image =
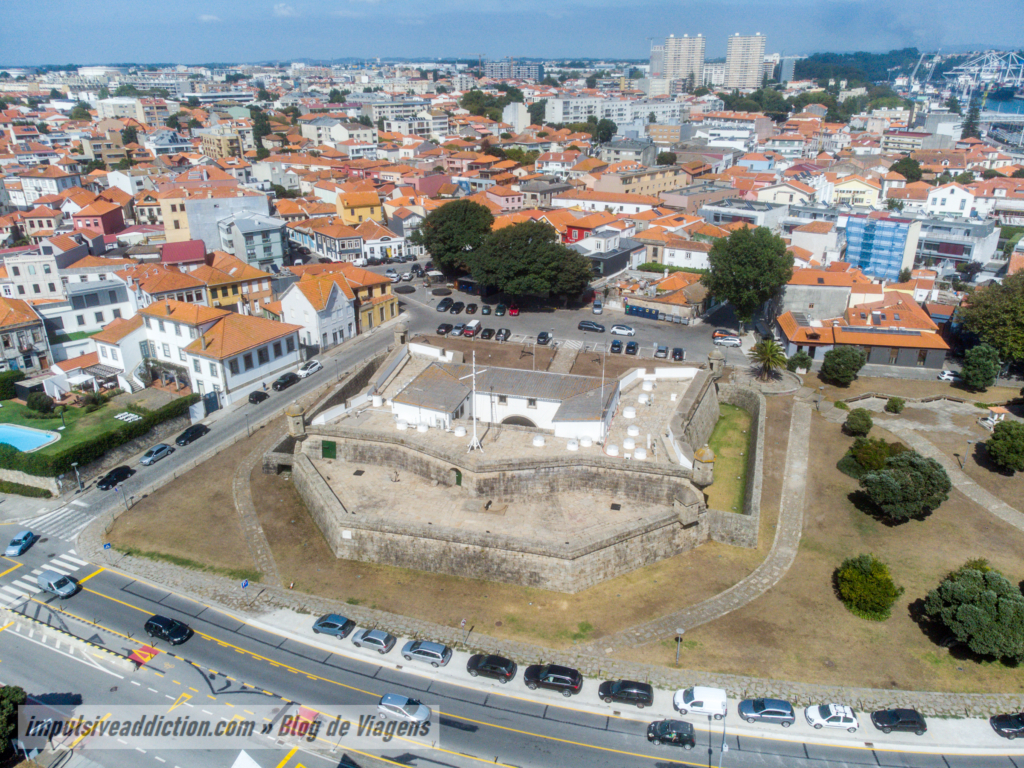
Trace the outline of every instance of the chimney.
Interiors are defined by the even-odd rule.
[[[201,340],[201,345],[203,350],[206,350],[206,344],[205,333],[201,332],[200,336]]]
[[[165,299],[165,306],[166,312],[169,316],[171,313],[171,308],[168,299]]]

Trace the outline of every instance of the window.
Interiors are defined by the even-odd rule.
[[[40,295],[41,291],[40,286],[37,284],[33,284],[33,292]]]
[[[282,355],[282,347],[280,341],[276,341],[273,345],[273,349],[274,357],[277,358]]]
[[[52,293],[56,292],[55,285],[54,283],[48,283],[48,291]]]
[[[51,274],[51,266],[48,264],[44,264],[43,267],[44,274]]]
[[[18,285],[17,287],[19,295],[24,295],[25,293],[25,287],[22,285]]]
[[[232,375],[238,375],[239,371],[239,364],[237,358],[229,360],[229,370]]]
[[[103,323],[104,321],[104,316],[103,312],[96,312],[95,315],[95,321],[98,323]]]
[[[179,347],[178,349],[179,353],[179,357],[181,361],[186,362],[187,360],[186,355],[184,351],[184,349]]]
[[[35,275],[36,273],[35,266],[31,264],[27,266],[29,276],[30,275]]]
[[[232,286],[232,295],[236,295],[236,297],[239,293],[239,289],[237,285],[233,285],[235,286]]]
[[[117,350],[113,348],[110,349],[111,358],[115,361],[119,360]]]
[[[121,310],[116,308],[112,310],[112,314],[113,318],[117,319],[122,317]]]
[[[257,350],[257,359],[260,366],[269,362],[269,349],[266,347],[262,347]]]
[[[144,318],[145,325],[147,329],[151,329],[151,321],[149,317],[148,316]]]
[[[890,348],[889,360],[889,364],[894,365],[897,363],[899,350],[898,348]]]
[[[182,335],[181,330],[181,325],[177,323],[173,323],[174,327],[175,335],[180,337]]]
[[[108,301],[111,303],[117,303],[117,292],[114,290],[109,290],[108,293]]]
[[[193,357],[193,368],[196,373],[201,373],[201,363],[199,359]]]
[[[528,398],[527,401],[527,407],[530,408],[536,408],[537,406],[537,400],[534,398]]]
[[[76,318],[77,325],[81,326],[85,325],[85,320],[84,315],[77,315]]]
[[[101,355],[103,358],[107,358],[108,356],[107,348],[103,346],[99,347]]]
[[[165,324],[163,320],[158,320],[158,330],[161,332],[165,332]]]
[[[20,272],[19,267],[15,266],[12,267],[12,272],[14,276],[20,276]]]
[[[170,354],[170,347],[167,343],[162,344],[163,354],[165,358],[170,359],[171,355]]]
[[[173,228],[177,230],[178,229],[180,229],[180,222],[176,220],[173,223]]]
[[[219,374],[217,365],[210,361],[209,366],[210,375],[215,378],[219,378]]]
[[[294,337],[290,337],[286,339],[286,349],[288,353],[293,352],[295,348],[295,344]]]
[[[243,361],[245,370],[248,371],[254,367],[252,355],[251,353],[246,353],[243,357]]]
[[[922,349],[918,351],[917,360],[917,366],[921,367],[925,365],[927,358],[927,350]]]
[[[498,403],[502,405],[506,405],[507,403],[507,396],[505,395],[499,395],[498,398]]]

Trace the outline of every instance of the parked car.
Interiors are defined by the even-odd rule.
[[[526,670],[523,678],[526,686],[532,690],[539,688],[545,688],[561,692],[566,698],[581,691],[583,681],[583,677],[577,670],[557,665],[531,665]]]
[[[669,350],[667,346],[661,345],[657,345],[654,355],[654,358],[659,359],[668,359]]]
[[[546,345],[550,343],[552,339],[552,335],[547,331],[543,331],[538,334],[536,343],[539,345]]]
[[[466,314],[475,314],[479,308],[478,304],[474,303],[469,303],[466,308]]]
[[[398,274],[396,269],[393,267],[388,267],[385,271],[385,275],[389,277],[395,276]]]
[[[254,404],[258,404],[270,398],[267,393],[260,390],[255,390],[251,392],[248,398],[249,403]]]
[[[176,445],[180,446],[184,446],[189,444],[210,431],[206,425],[200,424],[193,424],[184,430],[176,439]]]
[[[1024,713],[1006,713],[993,716],[989,719],[990,725],[997,734],[1009,740],[1013,740],[1019,736],[1024,735]]]
[[[737,710],[740,717],[749,723],[762,722],[775,723],[785,727],[791,726],[795,721],[795,710],[789,702],[777,699],[762,699],[747,699],[740,702]]]
[[[723,328],[717,328],[713,331],[712,338],[716,338],[729,336],[733,336],[737,335],[737,332],[729,329]]]
[[[896,731],[905,731],[912,732],[919,736],[924,734],[928,729],[924,718],[920,713],[912,709],[897,709],[874,711],[870,717],[873,725],[878,729],[887,734]]]
[[[174,452],[174,448],[164,443],[160,443],[150,448],[143,456],[140,461],[141,464],[147,466],[151,465]]]
[[[271,388],[275,391],[281,391],[297,383],[300,379],[298,375],[292,372],[287,372],[274,381]]]
[[[518,316],[520,313],[520,308],[515,304],[509,305],[508,312],[509,316]]]
[[[499,303],[496,307],[494,312],[495,316],[504,316],[507,310],[505,305]]]
[[[465,307],[464,303],[460,301],[456,301],[450,306],[449,311],[450,314],[459,314],[463,311]]]
[[[450,333],[453,329],[453,325],[449,323],[442,323],[438,326],[436,331],[437,335],[446,335]]]
[[[668,745],[679,746],[687,750],[693,749],[696,743],[694,727],[685,721],[673,720],[662,720],[649,724],[647,731],[647,739],[654,745]]]
[[[393,285],[402,281],[402,276],[396,273],[396,274],[387,275]]]
[[[611,334],[616,335],[628,336],[630,337],[635,336],[636,332],[635,329],[630,326],[622,324],[616,324],[611,327],[610,332]]]
[[[630,355],[637,355],[639,350],[639,346],[637,342],[633,341],[626,343],[625,354]]]
[[[436,307],[436,311],[441,312],[445,312],[449,310],[455,301],[450,297],[445,297],[438,303]]]
[[[422,723],[429,722],[432,714],[430,708],[418,701],[400,694],[391,693],[383,695],[378,704],[378,714],[385,719],[393,719],[416,723]]]
[[[853,734],[860,728],[852,707],[840,704],[823,704],[815,706],[810,706],[805,709],[805,717],[808,723],[816,729],[829,728],[844,728]]]
[[[513,679],[517,670],[517,666],[515,662],[501,656],[477,654],[471,657],[467,664],[467,671],[473,677],[482,676],[496,679],[503,684]]]
[[[474,319],[466,324],[462,335],[468,338],[472,338],[476,336],[480,330],[480,322],[478,319]]]
[[[509,329],[505,328],[501,328],[496,332],[495,339],[497,341],[507,341],[510,337],[511,333]]]
[[[494,329],[490,328],[483,328],[480,333],[480,338],[483,340],[487,340],[492,338],[496,335]]]
[[[402,649],[402,654],[406,661],[411,661],[415,660],[427,663],[436,668],[447,665],[452,655],[451,649],[445,645],[433,642],[416,640],[408,642]]]
[[[408,282],[413,280],[413,275],[411,271],[403,272],[400,278],[404,281]]]
[[[356,625],[355,621],[337,614],[326,614],[318,619],[312,627],[314,634],[324,634],[333,636],[342,639],[346,638],[352,631]]]
[[[127,466],[119,466],[109,471],[96,485],[99,490],[109,490],[114,488],[121,482],[128,479],[134,474],[134,470]]]
[[[740,347],[742,343],[741,339],[736,336],[722,336],[713,338],[713,343],[719,346],[736,347]]]
[[[194,633],[189,626],[178,620],[157,615],[153,615],[145,622],[145,630],[149,636],[164,640],[172,645],[180,645],[188,640]]]
[[[723,689],[699,686],[678,690],[673,697],[673,706],[682,716],[690,712],[696,714],[711,715],[717,720],[721,720],[727,713],[727,695]]]
[[[63,599],[74,595],[80,587],[76,581],[65,575],[52,570],[44,569],[36,578],[38,586],[44,591],[55,595]]]
[[[490,315],[492,314],[492,310],[490,306],[488,305],[484,305],[481,309],[481,314],[484,315]]]
[[[310,360],[303,364],[297,371],[298,375],[302,378],[305,378],[323,369],[323,365],[319,361],[315,360]]]
[[[578,330],[585,331],[590,331],[600,333],[605,332],[605,326],[595,322],[587,320],[583,320],[578,323]]]
[[[622,341],[616,339],[612,341],[609,349],[612,354],[618,354],[622,352],[623,346]]]
[[[961,382],[962,378],[961,374],[955,371],[949,370],[942,370],[937,378],[941,381],[954,382]]]
[[[460,322],[460,323],[455,324],[451,331],[450,335],[455,337],[462,336],[466,327],[465,323]]]
[[[672,349],[671,357],[673,361],[679,362],[684,360],[685,354],[683,348],[677,347]]]
[[[368,648],[377,650],[380,654],[386,654],[393,648],[398,640],[392,635],[382,630],[361,629],[352,635],[352,643],[357,648],[365,646]]]
[[[600,299],[595,299],[592,306],[592,313],[598,315],[603,314],[603,305]]]
[[[600,685],[598,693],[601,700],[608,704],[616,702],[634,705],[639,709],[653,704],[653,687],[646,683],[624,680],[606,681]]]
[[[5,552],[5,556],[10,557],[16,557],[21,555],[30,548],[35,539],[35,534],[29,530],[25,530],[16,534],[9,544]]]

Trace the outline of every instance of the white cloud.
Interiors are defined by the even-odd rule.
[[[205,15],[205,14],[198,17],[200,21],[205,23],[218,22],[222,20],[214,15]]]
[[[294,17],[298,15],[297,11],[290,4],[284,3],[276,3],[273,7],[273,12],[275,16],[282,17]]]

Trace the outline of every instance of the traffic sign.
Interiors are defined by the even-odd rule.
[[[250,582],[246,579],[242,581],[241,585],[243,589],[247,588]]]
[[[109,549],[111,548],[111,544],[109,543],[105,543],[103,546],[104,550]]]

